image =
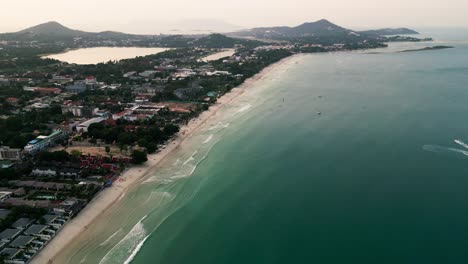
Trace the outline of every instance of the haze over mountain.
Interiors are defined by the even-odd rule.
[[[260,0],[237,0],[234,5],[232,1],[207,0],[189,1],[165,1],[143,0],[124,1],[108,0],[80,0],[78,7],[75,1],[51,0],[7,0],[2,2],[2,14],[0,18],[0,32],[12,32],[45,21],[59,21],[74,28],[89,31],[103,31],[108,29],[137,34],[159,34],[163,30],[178,29],[180,27],[164,26],[172,21],[197,20],[210,20],[223,21],[246,28],[281,25],[292,26],[297,25],[305,21],[314,21],[325,17],[340,25],[345,25],[354,29],[364,29],[409,26],[418,28],[439,27],[468,27],[468,17],[465,12],[468,8],[468,1],[455,0],[437,1],[414,0],[410,1],[404,0],[355,0],[351,1],[337,0],[320,1],[316,0],[296,0],[282,1]]]
[[[17,32],[11,33],[0,34],[0,40],[31,41],[39,41],[45,43],[50,43],[56,41],[63,41],[69,43],[68,45],[96,45],[103,45],[103,43],[112,43],[117,46],[140,45],[152,46],[156,45],[177,47],[181,46],[186,46],[189,42],[194,41],[202,46],[211,47],[232,47],[241,40],[236,40],[228,37],[239,38],[252,38],[267,41],[277,40],[298,43],[310,43],[328,45],[338,43],[350,45],[366,42],[371,43],[382,42],[386,41],[384,34],[400,32],[404,33],[411,32],[415,32],[408,29],[388,29],[372,31],[360,32],[348,29],[337,25],[325,19],[322,19],[315,22],[310,22],[304,23],[295,27],[289,27],[285,26],[256,28],[229,33],[227,37],[219,34],[210,35],[202,38],[203,34],[206,35],[211,32],[199,32],[199,36],[176,36],[184,33],[177,31],[171,32],[174,37],[155,35],[137,35],[111,31],[95,32],[88,32],[79,30],[71,29],[57,22],[52,21],[34,26]],[[160,42],[163,38],[164,42]]]

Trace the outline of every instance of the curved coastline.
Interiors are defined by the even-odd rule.
[[[122,174],[121,180],[115,182],[113,186],[104,190],[89,203],[76,217],[66,224],[53,240],[31,261],[32,264],[47,263],[67,263],[75,252],[75,244],[81,241],[86,242],[86,237],[93,236],[86,231],[107,211],[115,206],[123,200],[128,190],[135,187],[149,176],[154,174],[154,172],[159,166],[169,155],[182,148],[182,144],[196,131],[206,124],[218,113],[218,111],[229,105],[242,95],[246,90],[254,87],[258,81],[262,79],[268,74],[280,66],[291,62],[304,55],[300,54],[288,57],[263,69],[260,73],[248,79],[242,84],[219,98],[217,103],[204,112],[196,118],[191,120],[187,125],[182,127],[177,137],[168,143],[166,148],[157,153],[148,156],[148,162],[144,165],[132,167]]]

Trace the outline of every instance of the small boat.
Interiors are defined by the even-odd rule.
[[[320,115],[323,114],[319,111],[317,111],[317,115]]]

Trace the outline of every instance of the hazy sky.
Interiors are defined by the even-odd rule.
[[[73,28],[91,31],[112,30],[139,33],[157,33],[162,28],[167,27],[170,22],[195,19],[218,20],[243,27],[282,25],[293,25],[325,18],[344,27],[353,28],[372,28],[389,26],[424,27],[443,26],[468,27],[468,0],[446,0],[442,1],[428,0],[125,0],[1,0],[0,31],[15,31],[36,24],[54,20]]]

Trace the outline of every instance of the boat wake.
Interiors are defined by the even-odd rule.
[[[468,151],[460,149],[454,148],[445,147],[441,146],[433,145],[425,145],[421,148],[424,150],[436,153],[444,154],[457,153],[462,154],[466,156],[468,156]]]
[[[466,144],[466,143],[462,141],[457,139],[458,140],[454,140],[455,143],[465,148],[466,149],[468,149],[468,144]]]

